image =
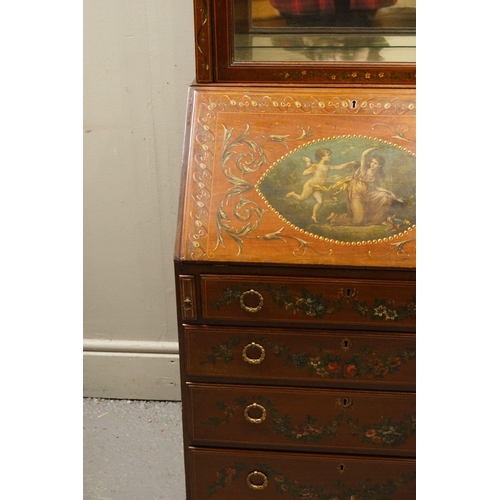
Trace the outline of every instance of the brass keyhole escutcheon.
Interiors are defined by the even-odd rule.
[[[261,490],[267,487],[268,483],[267,476],[263,473],[258,471],[254,471],[249,474],[248,475],[246,480],[249,487],[254,490]]]
[[[242,354],[244,361],[250,364],[261,364],[265,357],[265,349],[261,345],[254,342],[252,342],[245,346],[243,350]]]
[[[186,297],[183,301],[183,306],[185,311],[189,311],[193,309],[193,305],[192,301],[190,297]]]
[[[342,297],[347,300],[351,300],[355,299],[358,295],[358,291],[354,288],[346,287],[339,290],[339,296]]]
[[[251,313],[255,313],[261,310],[263,305],[264,299],[262,295],[258,292],[252,289],[244,292],[240,297],[240,304],[242,308],[246,311]]]
[[[247,421],[254,424],[261,424],[266,418],[266,410],[263,406],[256,403],[252,403],[245,408],[244,412],[244,416]]]
[[[351,346],[351,341],[348,339],[346,338],[341,341],[341,348],[345,351],[349,350]]]
[[[345,397],[343,398],[337,398],[335,405],[337,408],[346,409],[350,408],[354,405],[354,401],[350,398]]]

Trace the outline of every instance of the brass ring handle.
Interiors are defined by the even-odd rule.
[[[258,292],[252,289],[247,291],[246,291],[241,295],[239,300],[240,302],[241,307],[246,311],[251,313],[255,313],[261,310],[263,305],[264,299],[262,295]],[[245,304],[244,300],[247,295],[251,295],[252,294],[256,295],[259,299],[259,303],[257,306],[253,307],[249,306]]]
[[[257,471],[254,471],[249,474],[248,475],[246,480],[249,487],[254,490],[261,490],[267,487],[268,483],[268,480],[265,474],[261,472]],[[251,479],[258,479],[260,484],[254,484]]]
[[[261,345],[254,342],[251,342],[251,343],[245,346],[243,350],[242,354],[244,361],[250,364],[259,364],[264,360],[265,356],[265,350]],[[247,355],[247,350],[252,347],[254,347],[260,350],[260,357],[258,358],[249,358]]]
[[[244,416],[247,421],[254,424],[259,424],[263,422],[266,418],[266,409],[262,406],[256,403],[252,403],[245,408],[244,412]],[[253,409],[256,408],[260,410],[261,412],[261,416],[257,418],[251,417],[249,414],[249,410]]]

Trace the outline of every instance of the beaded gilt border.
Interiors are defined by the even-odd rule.
[[[369,244],[378,244],[384,242],[391,242],[411,234],[416,225],[414,224],[400,232],[396,232],[400,229],[396,223],[391,228],[395,233],[390,236],[371,240],[351,242],[333,239],[310,232],[297,226],[288,220],[277,210],[271,205],[264,194],[260,191],[260,184],[277,165],[298,151],[315,143],[337,140],[338,139],[366,139],[376,143],[385,144],[402,151],[414,157],[417,156],[411,150],[384,140],[379,139],[364,135],[348,134],[343,135],[321,138],[300,145],[279,158],[266,170],[262,176],[256,183],[254,187],[268,209],[277,215],[279,219],[294,230],[309,237],[328,242],[336,245],[349,246],[353,245],[362,246]],[[409,129],[409,127],[399,127],[397,131],[392,131],[398,135],[393,136],[408,142],[415,142],[406,138],[405,134]],[[410,239],[397,243],[395,249],[398,253],[406,255],[404,251],[404,247],[408,242],[412,240],[410,235]],[[276,232],[282,238],[286,236],[282,234],[283,228]],[[384,124],[376,124],[382,126]]]

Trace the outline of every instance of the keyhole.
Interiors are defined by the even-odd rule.
[[[337,470],[341,473],[343,473],[344,472],[346,468],[344,464],[340,464],[337,466]]]
[[[349,398],[345,397],[347,398],[338,398],[336,401],[336,403],[337,407],[347,409],[352,407],[353,405],[353,401]]]
[[[348,287],[345,291],[345,293],[346,297],[350,297],[352,293],[352,290],[349,288]]]
[[[352,108],[355,109],[357,104],[357,102],[358,101],[354,100],[352,102]]]
[[[347,351],[350,348],[351,344],[350,340],[348,339],[344,339],[341,344],[342,349]]]

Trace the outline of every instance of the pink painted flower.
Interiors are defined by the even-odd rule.
[[[357,373],[357,368],[355,364],[349,364],[344,367],[344,372],[343,372],[345,377],[354,377]]]

